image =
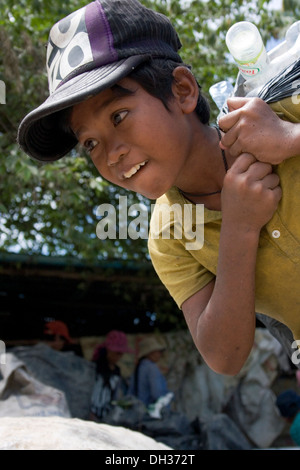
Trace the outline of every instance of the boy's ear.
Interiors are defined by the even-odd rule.
[[[194,111],[196,107],[198,99],[199,93],[199,88],[195,78],[191,71],[186,67],[182,66],[178,66],[173,72],[174,81],[173,82],[172,89],[174,97],[177,99],[179,105],[184,113],[188,114]]]

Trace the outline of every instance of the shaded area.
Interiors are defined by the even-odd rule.
[[[72,337],[104,334],[116,327],[128,333],[152,331],[155,327],[164,332],[174,326],[178,328],[184,325],[183,316],[156,275],[150,263],[137,263],[116,261],[99,263],[94,266],[84,264],[73,259],[42,257],[32,257],[25,255],[3,254],[0,258],[0,336],[2,340],[28,340],[40,338],[44,322],[49,317],[67,322]]]

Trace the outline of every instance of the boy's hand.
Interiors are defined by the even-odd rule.
[[[255,156],[258,161],[274,164],[278,164],[287,158],[293,156],[291,147],[297,124],[281,120],[264,101],[258,98],[239,98],[235,97],[227,100],[229,110],[229,114],[220,118],[219,123],[220,128],[225,132],[220,144],[224,149],[228,149],[233,156],[237,157],[243,153],[249,153]]]
[[[258,232],[272,217],[281,198],[281,189],[279,186],[279,179],[278,175],[272,172],[272,167],[270,164],[259,162],[251,154],[243,154],[239,156],[225,176],[222,194],[222,201],[223,223],[233,224],[238,232],[240,229],[243,233]]]

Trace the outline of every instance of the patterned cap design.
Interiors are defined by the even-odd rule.
[[[63,130],[59,124],[58,112],[82,101],[113,85],[126,76],[136,67],[150,58],[166,58],[182,62],[178,52],[181,46],[177,33],[166,16],[144,7],[138,0],[96,0],[59,21],[53,26],[49,34],[46,63],[49,87],[49,96],[44,103],[27,115],[20,124],[18,134],[18,141],[22,149],[33,158],[42,161],[53,161],[65,156],[77,143],[75,137]]]

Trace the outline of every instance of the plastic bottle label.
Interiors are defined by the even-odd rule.
[[[246,78],[251,77],[256,75],[263,69],[266,64],[266,53],[265,49],[263,45],[261,50],[257,56],[248,61],[241,61],[235,58],[234,59],[237,64],[242,75]]]

